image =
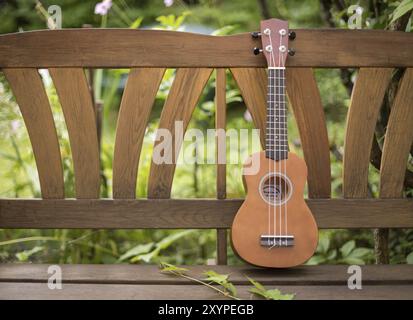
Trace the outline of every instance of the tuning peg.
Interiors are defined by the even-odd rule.
[[[295,51],[292,47],[291,49],[288,49],[288,53],[290,56],[294,56],[295,55]]]
[[[254,55],[257,55],[263,52],[263,50],[259,48],[255,47],[253,50]]]
[[[294,31],[290,31],[288,37],[289,35],[289,40],[294,40],[296,37],[296,33]]]
[[[252,32],[251,34],[252,38],[256,39],[260,37],[261,37],[261,32]]]

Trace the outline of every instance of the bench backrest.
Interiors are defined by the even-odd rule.
[[[265,131],[266,103],[266,83],[265,58],[252,55],[252,48],[260,44],[248,34],[218,37],[166,31],[111,29],[72,29],[66,30],[27,32],[0,36],[0,67],[6,76],[21,110],[30,138],[37,166],[43,200],[18,200],[4,199],[0,201],[0,228],[228,228],[241,200],[225,200],[225,164],[217,165],[217,200],[169,200],[175,168],[173,164],[151,164],[148,189],[148,200],[134,200],[140,152],[150,111],[166,68],[177,68],[174,81],[162,111],[159,127],[174,131],[174,121],[182,120],[185,128],[212,72],[216,71],[216,128],[225,128],[225,70],[230,69],[257,128]],[[309,169],[309,204],[321,228],[413,227],[413,201],[402,198],[406,165],[413,137],[413,35],[401,32],[332,30],[299,30],[294,45],[297,54],[287,61],[287,85],[288,95],[299,131],[305,159]],[[84,68],[131,68],[121,103],[117,125],[113,167],[113,200],[99,200],[100,177],[98,140],[92,99]],[[343,199],[331,199],[330,150],[323,108],[312,68],[360,68],[351,98],[346,127],[343,179]],[[406,68],[392,107],[385,138],[380,171],[380,199],[368,199],[367,187],[370,151],[379,110],[393,71],[398,67]],[[63,110],[72,149],[77,200],[58,200],[64,198],[64,182],[60,151],[55,126],[46,92],[38,72],[41,67],[49,69]]]

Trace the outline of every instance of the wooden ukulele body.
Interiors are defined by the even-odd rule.
[[[312,256],[316,249],[318,241],[318,230],[315,220],[304,199],[303,194],[307,176],[307,168],[305,162],[293,153],[288,153],[288,159],[277,161],[267,158],[264,151],[251,155],[244,166],[244,182],[247,192],[246,198],[236,215],[232,226],[231,235],[233,249],[242,259],[251,264],[258,266],[276,268],[285,268],[302,264]],[[285,176],[290,180],[285,203],[273,204],[267,202],[261,191],[263,182],[270,173],[281,177]],[[281,234],[286,233],[294,237],[293,246],[263,246],[260,241],[262,235],[267,235],[270,227],[272,235],[274,232],[274,212],[276,212],[275,230],[281,227]],[[246,174],[252,164],[257,164],[259,160],[259,168],[256,174]]]

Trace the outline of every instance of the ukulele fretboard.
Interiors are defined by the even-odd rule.
[[[287,120],[287,113],[285,97],[285,68],[268,68],[267,112],[266,145],[266,157],[277,161],[280,160],[287,159],[289,150],[288,143]]]

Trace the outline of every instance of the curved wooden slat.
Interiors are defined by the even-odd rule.
[[[62,164],[58,140],[55,126],[49,102],[40,76],[37,69],[4,69],[3,71],[9,83],[21,111],[31,142],[38,172],[42,196],[44,198],[64,198],[64,185]]]
[[[95,115],[93,105],[84,70],[80,68],[62,68],[58,69],[50,69],[49,71],[54,83],[63,111],[69,136],[73,159],[75,182],[76,198],[98,198],[100,185],[100,173],[98,141]]]
[[[86,67],[90,68],[105,67],[110,68],[127,67],[266,67],[266,62],[263,55],[257,56],[252,55],[252,48],[261,45],[260,39],[252,39],[249,33],[227,36],[212,36],[180,32],[152,30],[114,29],[64,29],[58,30],[37,31],[0,35],[0,67]],[[413,37],[411,33],[376,30],[306,29],[297,29],[293,46],[298,54],[288,59],[287,66],[311,67],[412,67]]]
[[[310,198],[329,198],[331,194],[331,179],[330,160],[328,136],[323,108],[321,102],[321,98],[312,69],[306,68],[299,68],[295,69],[287,69],[286,76],[286,87],[288,96],[292,107],[299,131],[301,141],[305,160],[308,167],[308,193]]]
[[[390,114],[385,137],[381,162],[380,175],[380,198],[389,198],[402,197],[404,180],[408,156],[413,140],[413,68],[408,68],[405,72],[399,86]]]
[[[382,104],[384,95],[390,81],[393,69],[391,68],[363,68],[359,70],[353,90],[347,118],[343,164],[343,196],[346,198],[364,198],[368,196],[368,177],[370,158],[370,151],[376,123],[379,111]]]
[[[143,69],[132,69],[129,74],[122,99],[118,118],[113,164],[113,198],[135,198],[136,194],[136,184],[139,161],[143,140],[153,103],[154,103],[158,89],[164,75],[165,69],[161,68],[147,68]]]
[[[267,95],[267,75],[265,69],[249,68],[230,68],[231,72],[240,90],[247,108],[249,111],[253,120],[255,127],[260,130],[260,139],[262,147],[265,148],[266,126],[266,109],[267,103],[266,99]]]
[[[176,73],[175,78],[163,108],[158,129],[165,129],[169,131],[172,136],[172,145],[167,145],[164,152],[171,152],[173,164],[157,164],[152,160],[148,185],[148,198],[169,198],[172,186],[173,177],[176,165],[176,160],[182,143],[181,139],[176,139],[175,134],[175,121],[182,121],[182,135],[184,134],[194,109],[211,74],[213,69],[199,68],[188,69],[178,69]],[[159,131],[158,132],[155,144],[155,148],[162,142]]]

